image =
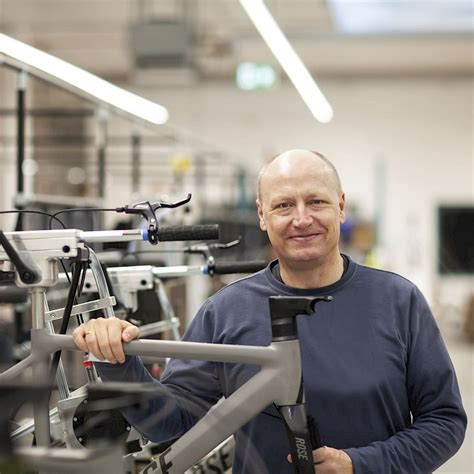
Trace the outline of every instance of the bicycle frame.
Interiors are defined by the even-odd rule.
[[[296,472],[313,473],[310,442],[306,429],[306,416],[304,412],[300,350],[296,327],[296,315],[314,313],[314,303],[324,298],[270,297],[273,338],[271,345],[266,347],[170,341],[134,341],[124,345],[125,354],[150,357],[207,360],[218,362],[240,363],[260,366],[261,370],[229,397],[214,405],[200,421],[143,470],[143,474],[182,474],[271,403],[278,405],[288,429],[296,436],[290,444],[295,467],[301,461],[303,468]],[[60,252],[54,250],[56,243],[45,241],[45,233],[37,237],[39,231],[33,231],[33,240],[22,239],[20,235],[29,233],[14,233],[12,240],[28,255],[35,254],[42,271],[39,287],[30,287],[33,321],[31,333],[31,353],[29,357],[0,375],[0,383],[20,377],[28,366],[32,368],[33,382],[38,383],[47,380],[49,356],[59,350],[79,351],[71,336],[51,334],[45,329],[45,311],[44,298],[45,286],[51,286],[57,281],[57,268],[51,268],[51,260],[70,257],[80,242],[88,237],[98,242],[108,238],[117,240],[122,231],[100,232],[58,231],[69,239],[66,247],[63,240]],[[49,408],[47,400],[40,399],[33,403],[37,445],[42,451],[49,446]],[[142,235],[134,231],[127,231],[126,240],[143,239]],[[31,457],[35,457],[38,448],[22,449],[23,454],[31,453]],[[90,467],[86,458],[83,465],[86,473]],[[68,463],[64,460],[64,470],[68,470]],[[285,305],[279,305],[278,301],[286,301]]]
[[[273,342],[269,347],[222,345],[173,341],[151,341],[145,340],[125,343],[125,354],[152,357],[171,357],[185,359],[208,360],[259,365],[261,370],[228,398],[221,403],[214,405],[200,421],[159,457],[161,464],[146,469],[143,473],[182,473],[260,412],[271,403],[284,406],[294,404],[298,397],[301,378],[301,366],[298,340]],[[21,375],[26,367],[31,366],[36,374],[33,379],[41,380],[50,354],[58,350],[78,350],[70,336],[48,334],[45,329],[33,329],[31,335],[32,351],[28,363],[13,367],[0,375],[0,382]],[[47,446],[49,442],[49,418],[43,406],[35,405],[35,430],[39,446]]]

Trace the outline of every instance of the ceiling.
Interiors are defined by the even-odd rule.
[[[0,0],[0,31],[40,48],[104,77],[122,80],[138,80],[151,76],[154,82],[186,83],[206,79],[233,78],[238,63],[248,61],[277,64],[237,0]],[[338,77],[428,75],[468,75],[473,73],[473,3],[469,0],[371,0],[266,0],[266,4],[298,53],[315,77],[327,76]]]

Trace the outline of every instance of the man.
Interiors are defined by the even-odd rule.
[[[318,423],[324,447],[313,451],[316,473],[361,474],[429,473],[442,464],[458,450],[464,438],[466,419],[453,367],[438,329],[424,298],[412,283],[395,274],[361,266],[339,252],[340,224],[345,220],[345,197],[335,168],[323,155],[305,150],[291,150],[278,156],[263,169],[259,177],[257,206],[261,229],[267,232],[277,258],[264,270],[225,287],[206,301],[186,332],[185,340],[234,344],[269,345],[271,341],[268,297],[274,295],[310,296],[331,295],[335,299],[329,304],[320,306],[316,315],[298,320],[307,408]],[[223,396],[228,396],[258,370],[247,365],[171,360],[161,382],[160,395],[145,415],[126,411],[126,416],[152,440],[164,440],[180,436]],[[234,473],[291,473],[292,467],[286,460],[289,448],[284,425],[271,405],[236,433]],[[74,339],[81,349],[123,365],[100,364],[100,373],[105,380],[151,381],[137,357],[124,357],[122,342],[138,337],[138,329],[123,321],[102,319],[88,322],[75,330]],[[166,405],[168,417],[152,427],[146,419]]]

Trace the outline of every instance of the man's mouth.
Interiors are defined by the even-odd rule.
[[[320,233],[313,233],[309,234],[299,235],[294,235],[290,236],[290,239],[299,242],[304,242],[309,241],[315,238],[320,235],[322,234]]]

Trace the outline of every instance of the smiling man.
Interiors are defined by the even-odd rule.
[[[323,155],[305,150],[292,150],[278,156],[261,171],[258,182],[257,206],[261,229],[267,233],[279,261],[282,280],[290,286],[301,288],[314,288],[325,286],[338,280],[342,275],[344,264],[339,248],[340,225],[345,219],[345,199],[337,172],[333,166]]]
[[[324,447],[312,452],[317,474],[427,474],[440,466],[460,448],[466,429],[466,418],[454,370],[442,338],[423,295],[413,283],[396,274],[359,265],[339,251],[340,224],[345,220],[345,198],[336,169],[323,155],[306,150],[291,150],[278,156],[261,171],[258,182],[257,207],[261,230],[267,232],[277,257],[266,269],[226,286],[208,299],[194,318],[183,339],[187,341],[264,346],[271,345],[271,331],[268,298],[275,295],[296,296],[333,296],[332,304],[322,305],[314,316],[298,318],[298,324],[306,402],[309,413],[317,420]],[[97,364],[103,380],[151,381],[157,384],[157,397],[144,412],[124,411],[125,417],[151,440],[164,441],[179,437],[199,420],[213,404],[233,393],[259,369],[254,366],[203,361],[171,360],[160,382],[154,381],[137,357],[124,356],[122,343],[138,337],[138,328],[115,318],[99,318],[82,325],[73,332],[78,347],[102,359],[107,358],[113,364]],[[235,454],[233,473],[288,474],[295,471],[287,460],[289,445],[284,425],[275,407],[269,406],[235,434]]]

